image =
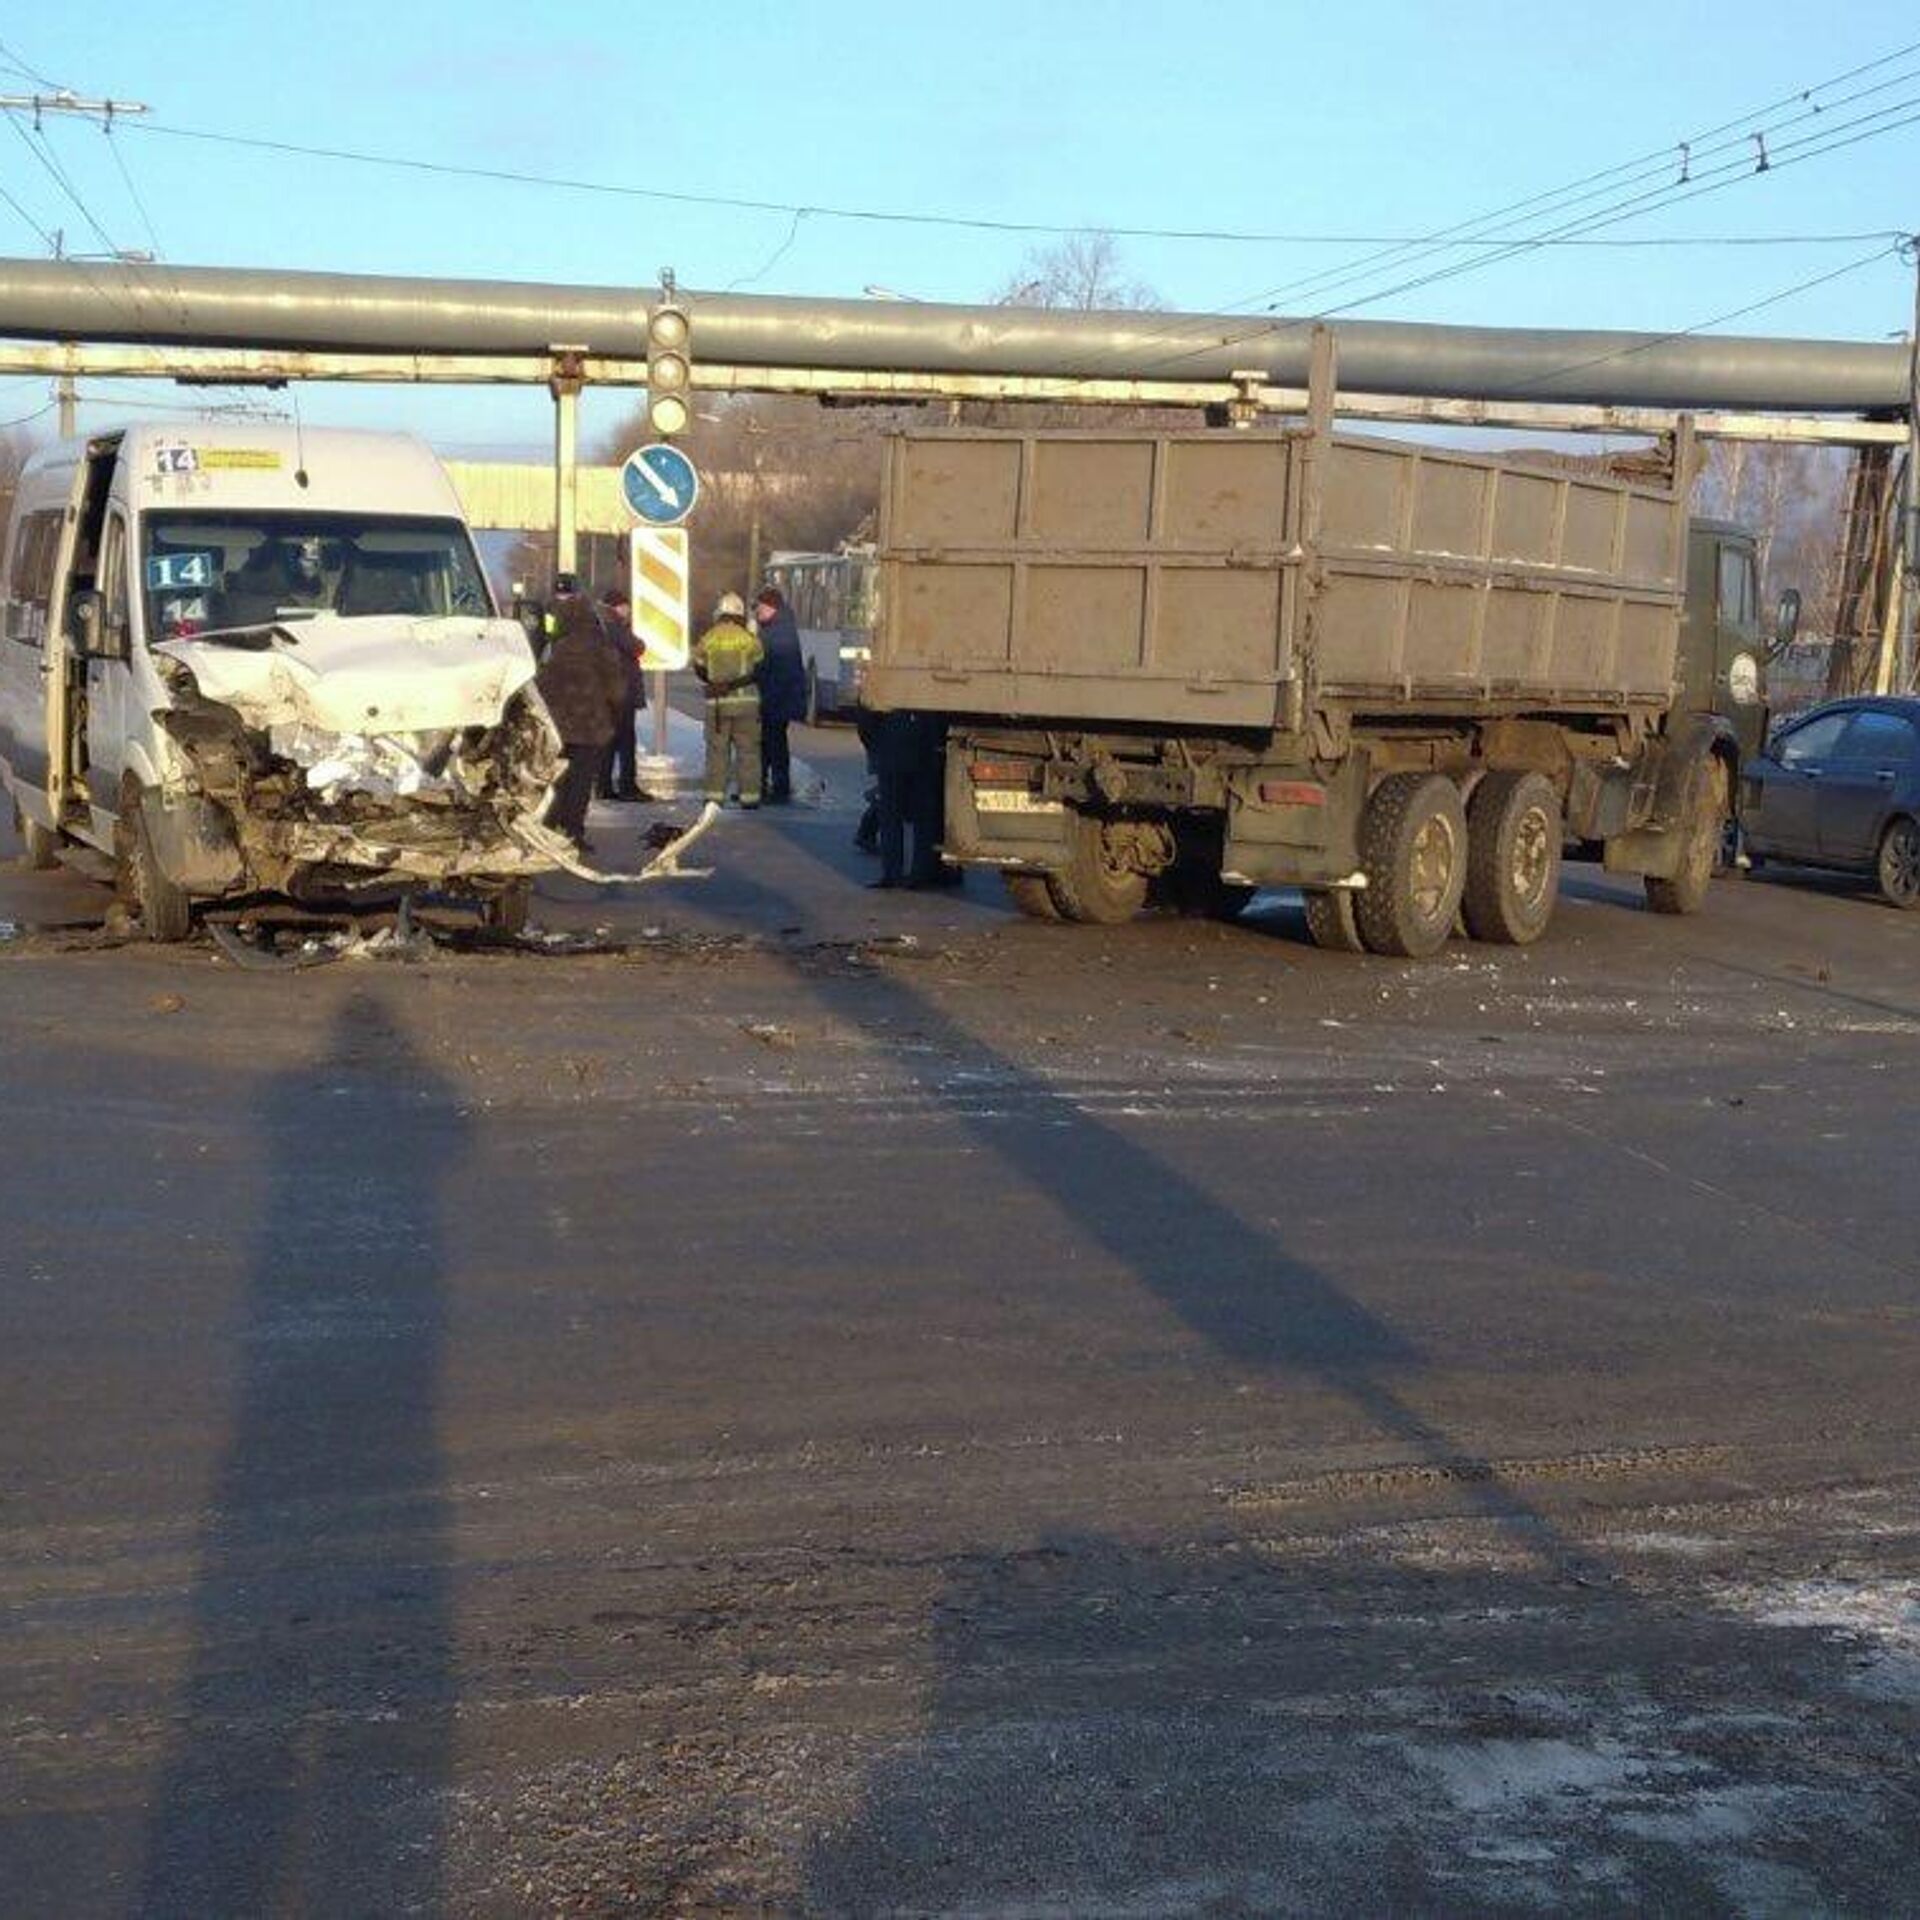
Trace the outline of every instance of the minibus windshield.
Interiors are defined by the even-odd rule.
[[[496,611],[466,528],[457,520],[327,513],[237,512],[157,513],[145,518],[141,567],[149,636],[162,639],[298,620],[329,612],[341,615],[490,616]]]

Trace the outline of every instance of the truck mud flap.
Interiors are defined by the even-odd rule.
[[[949,752],[946,769],[946,814],[943,847],[948,856],[962,863],[1056,871],[1064,866],[1068,851],[1068,814],[1064,803],[1044,800],[1019,789],[975,788],[964,752]]]
[[[1643,819],[1630,830],[1604,839],[1604,865],[1607,871],[1663,879],[1675,877],[1689,849],[1689,813],[1700,767],[1729,736],[1725,724],[1713,716],[1697,716],[1675,734],[1649,744],[1648,754],[1657,757],[1652,767],[1641,772],[1641,781],[1651,774],[1651,803]]]
[[[1222,873],[1229,881],[1255,885],[1334,885],[1350,880],[1358,865],[1357,830],[1367,791],[1367,756],[1354,754],[1330,778],[1294,769],[1256,768],[1236,772],[1230,784]]]

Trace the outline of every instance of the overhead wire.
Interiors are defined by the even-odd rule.
[[[1283,297],[1313,291],[1323,295],[1361,275],[1363,269],[1399,260],[1408,267],[1449,247],[1509,235],[1442,272],[1402,282],[1332,307],[1316,301],[1320,309],[1278,328],[1258,326],[1224,338],[1204,319],[1176,329],[1203,351],[1241,344],[1294,326],[1332,317],[1461,272],[1472,271],[1535,248],[1592,244],[1595,230],[1631,216],[1699,196],[1678,191],[1696,179],[1694,161],[1738,147],[1743,158],[1707,170],[1724,184],[1749,175],[1754,132],[1776,136],[1785,128],[1878,94],[1914,76],[1905,72],[1832,101],[1822,98],[1860,78],[1900,64],[1920,50],[1918,40],[1675,141],[1436,231],[1428,240],[1366,256],[1343,267],[1328,268],[1224,305],[1225,312],[1263,302],[1271,313]],[[1542,231],[1540,223],[1610,193],[1612,205]],[[1649,192],[1621,201],[1618,194],[1657,175],[1670,175],[1677,161],[1680,174]],[[1194,355],[1176,350],[1159,364],[1174,364]],[[1519,223],[1533,228],[1523,239],[1510,233]],[[1783,123],[1778,117],[1786,109],[1801,109]],[[1600,182],[1612,182],[1597,195],[1589,190]],[[1835,129],[1802,138],[1826,139]]]
[[[38,144],[14,112],[7,114],[8,121],[41,166],[69,198],[110,255],[119,255],[120,251],[52,154],[43,129]],[[68,261],[107,304],[118,308],[132,321],[138,320],[138,305],[127,299],[123,290],[112,285],[110,278],[97,272],[92,263]],[[58,234],[41,230],[10,193],[5,197],[39,234],[52,253],[61,254]],[[54,403],[16,424],[24,424],[49,410]],[[143,284],[139,291],[150,296],[156,290]]]
[[[1544,235],[1522,235],[1505,242],[1493,255],[1473,261],[1453,263],[1325,311],[1333,315],[1492,264],[1575,234],[1584,236],[1598,228],[1651,211],[1679,204],[1856,142],[1836,140],[1833,135],[1864,127],[1861,139],[1896,130],[1920,115],[1920,94],[1820,133],[1773,148],[1763,166],[1745,159],[1726,162],[1686,181],[1637,195],[1584,215]],[[1869,125],[1897,113],[1907,116],[1882,127]]]
[[[761,281],[789,253],[797,241],[806,216],[805,212],[797,210],[793,215],[785,236],[768,258],[754,271],[729,283],[726,291],[735,291]]]
[[[0,200],[4,200],[35,234],[51,253],[56,247],[56,235],[52,230],[42,227],[22,203],[4,184],[0,184]]]
[[[43,73],[34,68],[3,40],[0,40],[0,54],[17,74],[53,91],[60,91],[59,84],[50,79]]]
[[[121,251],[101,224],[50,151],[42,133],[38,143],[15,116],[9,115],[9,122],[26,147],[73,205],[109,255],[117,256]]]
[[[1763,138],[1920,78],[1920,66],[1834,101],[1823,101],[1783,120],[1774,119],[1782,107],[1804,101],[1866,71],[1903,57],[1897,54],[1832,79],[1721,127],[1696,133],[1656,151],[1439,230],[1426,240],[1411,242],[1342,266],[1330,267],[1226,303],[1224,311],[1306,294],[1363,275],[1366,269],[1408,255],[1416,257],[1457,247],[1496,242],[1518,225],[1547,217],[1648,181],[1661,178],[1674,187],[1703,176],[1696,171],[1702,161],[1737,148],[1748,158],[1756,136]],[[1734,127],[1744,130],[1724,137]],[[1670,178],[1677,165],[1680,177]]]
[[[427,174],[718,209],[828,219],[1033,235],[1064,235],[1094,227],[1117,238],[1258,245],[1380,245],[1395,251],[1435,244],[1450,234],[1514,214],[1638,168],[1673,165],[1682,143],[1673,143],[1435,234],[1410,236],[1352,235],[1005,219],[990,216],[781,201],[762,197],[708,193],[444,161],[364,149],[330,146],[184,126],[151,119],[124,123],[150,135]],[[1691,138],[1696,146],[1759,117],[1766,116],[1920,50],[1919,41]],[[1785,125],[1830,109],[1818,104]],[[1856,98],[1896,83],[1884,82]]]
[[[114,136],[114,120],[109,116],[103,127],[109,150],[140,220],[156,260],[164,254],[152,216],[127,164],[118,141]]]
[[[1280,336],[1536,250],[1544,245],[1722,190],[1764,172],[1774,172],[1920,123],[1920,96],[1785,144],[1772,152],[1764,170],[1744,161],[1711,170],[1714,177],[1635,196],[1593,211],[1543,235],[1524,235],[1503,243],[1493,253],[1439,267],[1314,312],[1253,324],[1242,332],[1223,335],[1202,320],[1182,330],[1197,344],[1163,355],[1152,364],[1156,368],[1173,365],[1200,354]]]

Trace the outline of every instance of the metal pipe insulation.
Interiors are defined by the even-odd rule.
[[[542,354],[557,343],[607,357],[644,358],[646,315],[657,289],[0,259],[0,337],[291,350],[469,355]],[[1203,382],[1258,370],[1275,386],[1305,385],[1312,321],[1231,315],[1073,311],[680,291],[693,318],[693,357],[736,366]],[[1685,408],[1750,408],[1800,412],[1904,412],[1908,404],[1907,350],[1902,344],[1338,321],[1342,389],[1429,397]]]

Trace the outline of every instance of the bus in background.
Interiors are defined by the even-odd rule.
[[[836,553],[775,552],[765,570],[765,582],[779,587],[795,613],[807,677],[807,718],[810,723],[831,715],[848,715],[859,706],[871,647],[877,577],[873,545],[851,545]]]

